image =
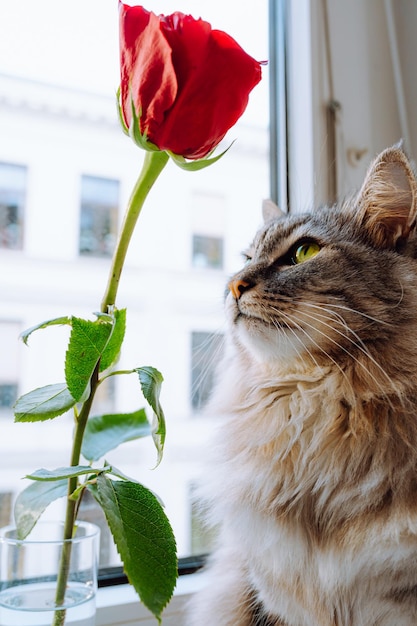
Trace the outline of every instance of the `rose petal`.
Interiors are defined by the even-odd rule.
[[[212,151],[243,113],[247,105],[249,93],[262,77],[260,64],[246,53],[231,37],[222,31],[212,30],[209,23],[178,12],[168,16],[157,16],[141,7],[127,7],[120,1],[121,103],[126,125],[130,126],[131,118],[130,98],[132,93],[135,109],[140,117],[140,129],[157,148],[191,159],[203,158]]]
[[[148,12],[139,6],[129,7],[120,2],[119,6],[120,16],[120,55],[121,77],[121,104],[126,125],[129,126],[131,121],[131,100],[132,96],[136,111],[141,114],[141,130],[149,136],[153,136],[153,126],[158,127],[163,121],[165,112],[170,108],[175,99],[177,92],[177,81],[171,58],[171,49],[160,29],[160,22],[157,16]]]
[[[173,50],[172,58],[178,80],[178,94],[172,107],[167,113],[163,126],[159,129],[157,143],[161,149],[168,149],[187,158],[200,158],[206,156],[221,140],[229,129],[235,124],[247,106],[249,93],[261,78],[260,64],[251,57],[226,33],[211,29],[210,25],[202,20],[194,20],[189,16],[184,16],[180,24],[175,31],[167,29],[163,21],[162,28]]]

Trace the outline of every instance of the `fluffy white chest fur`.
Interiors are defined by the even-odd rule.
[[[345,433],[344,439],[339,429],[341,400],[349,387],[340,372],[318,370],[311,376],[282,377],[279,384],[270,382],[261,386],[258,379],[246,398],[247,404],[224,419],[219,431],[210,468],[203,490],[207,506],[207,516],[215,526],[220,526],[219,549],[214,555],[211,570],[213,585],[197,599],[198,607],[192,610],[191,625],[234,626],[270,625],[307,626],[409,626],[417,623],[417,505],[405,514],[401,507],[387,513],[375,504],[375,494],[385,491],[386,470],[377,464],[361,477],[360,464],[354,453],[355,442]],[[217,399],[225,407],[241,396],[246,376],[241,376],[232,391],[227,376],[218,392]],[[259,623],[250,608],[260,604],[266,616]]]

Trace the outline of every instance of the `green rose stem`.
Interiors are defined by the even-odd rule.
[[[150,190],[170,158],[166,152],[156,151],[146,151],[143,166],[130,198],[126,211],[113,258],[106,289],[101,306],[101,312],[107,313],[115,303],[121,275],[129,244],[144,203]],[[74,528],[79,505],[82,494],[75,500],[71,496],[78,486],[78,477],[69,478],[68,489],[68,494],[64,527],[64,539],[69,540],[64,543],[61,558],[56,591],[56,606],[62,606],[64,602],[68,576],[71,553],[71,544],[70,540],[73,536]],[[99,383],[99,362],[90,378],[90,393],[83,405],[76,419],[71,458],[71,467],[79,464],[84,433],[96,390]],[[65,624],[66,613],[65,609],[56,609],[52,626],[61,626]]]
[[[55,602],[56,606],[62,606],[64,603],[68,576],[70,567],[71,551],[72,546],[70,540],[73,536],[75,523],[78,510],[79,502],[82,496],[83,491],[77,500],[71,498],[71,494],[74,492],[78,485],[78,481],[77,477],[71,477],[68,482],[68,494],[64,527],[64,540],[57,580],[57,584]],[[88,398],[84,403],[76,421],[73,443],[71,461],[72,466],[78,465],[84,432],[88,417],[90,412],[98,382],[99,364],[97,364],[90,380],[91,390]],[[65,623],[66,613],[65,609],[55,610],[52,626],[63,626]]]
[[[155,151],[145,153],[145,157],[141,173],[132,192],[113,259],[106,291],[101,306],[101,311],[107,314],[109,307],[115,304],[120,277],[130,241],[132,235],[138,218],[145,200],[150,190],[169,159],[167,152]]]

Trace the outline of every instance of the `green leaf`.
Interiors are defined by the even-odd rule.
[[[35,482],[31,484],[20,493],[16,500],[14,508],[14,514],[17,530],[18,538],[22,540],[27,536],[35,525],[41,515],[50,503],[62,497],[66,496],[68,488],[68,484],[67,480],[59,480],[54,482]]]
[[[120,85],[116,92],[117,102],[117,110],[120,123],[122,127],[123,131],[126,135],[129,135],[129,130],[125,123],[124,118],[122,113],[122,109],[120,99],[120,94],[121,92]]]
[[[141,115],[141,111],[137,116],[133,98],[131,98],[131,107],[132,117],[131,124],[129,130],[129,134],[132,139],[136,144],[139,147],[147,151],[160,151],[158,147],[149,141],[146,134],[142,135],[139,122]]]
[[[107,452],[114,449],[122,443],[142,437],[147,436],[151,434],[151,428],[147,418],[145,410],[142,409],[135,412],[123,414],[109,414],[90,417],[87,422],[82,447],[82,454],[88,461],[96,461],[103,457]]]
[[[29,422],[42,421],[54,418],[64,413],[74,406],[76,402],[70,393],[67,387],[63,382],[58,384],[53,384],[38,388],[20,397],[14,406],[15,422]]]
[[[103,371],[109,368],[118,358],[125,335],[126,325],[126,309],[116,310],[114,312],[114,327],[109,340],[102,354],[100,362],[100,371]]]
[[[71,317],[61,317],[45,321],[29,328],[21,333],[20,337],[27,346],[28,339],[31,334],[36,331],[42,329],[46,328],[53,325],[71,325]]]
[[[118,478],[124,481],[130,482],[134,482],[140,484],[137,480],[133,478],[128,476],[123,472],[116,467],[117,466],[112,465],[110,470],[106,473],[110,475]],[[161,498],[154,492],[152,492],[154,496],[158,501],[163,508],[165,506]],[[91,485],[93,485],[94,486],[92,481],[91,480]],[[96,479],[94,482],[97,482]]]
[[[93,321],[72,317],[72,329],[68,348],[66,353],[65,370],[66,383],[70,392],[77,402],[81,401],[84,397],[85,393],[89,391],[89,382],[95,368],[106,346],[113,328],[112,324],[101,320]]]
[[[100,311],[98,311],[94,312],[94,314],[99,320],[113,324],[114,322],[114,314]]]
[[[205,168],[215,163],[226,154],[233,144],[233,141],[230,146],[221,153],[215,157],[210,158],[206,158],[189,161],[186,160],[183,156],[177,155],[167,150],[167,152],[176,165],[182,169],[188,171],[197,171]]]
[[[111,466],[104,466],[103,468],[97,469],[87,466],[80,465],[76,466],[71,466],[58,468],[54,470],[49,470],[42,468],[25,477],[26,478],[37,481],[54,481],[72,478],[78,476],[89,474],[99,474],[111,470]]]
[[[133,482],[113,481],[101,474],[97,480],[97,489],[91,489],[101,506],[105,514],[128,578],[143,602],[160,622],[162,612],[172,596],[177,577],[177,559],[175,538],[168,519],[155,495],[141,484]]]
[[[112,470],[109,470],[108,474],[113,476],[119,478],[124,481],[133,482],[140,484],[137,480],[131,477],[127,476],[127,475],[112,464],[111,469]],[[159,499],[159,501],[163,507],[164,506],[162,500],[157,497],[159,496],[155,496]]]
[[[162,374],[156,369],[150,366],[137,368],[137,370],[143,394],[145,398],[153,410],[154,414],[154,418],[152,426],[152,435],[158,454],[157,461],[157,465],[161,462],[162,458],[166,435],[166,426],[164,413],[159,401],[160,392],[163,379]]]

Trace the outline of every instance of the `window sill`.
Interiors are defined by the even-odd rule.
[[[129,584],[112,586],[98,589],[96,626],[156,626],[157,621],[140,602],[136,593]],[[190,595],[202,587],[206,576],[201,573],[180,576],[173,598],[163,614],[163,626],[183,626],[184,609]]]

